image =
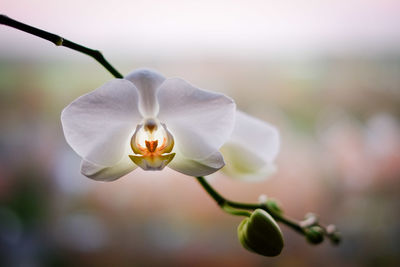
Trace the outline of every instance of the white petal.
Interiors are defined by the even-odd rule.
[[[176,143],[185,157],[193,159],[202,159],[210,155],[219,149],[229,138],[233,130],[235,113],[235,104],[233,100],[222,94],[211,92],[196,88],[184,80],[177,78],[166,79],[160,87],[158,93],[158,98],[160,107],[160,111],[158,116],[161,122],[164,122],[174,137]]]
[[[250,180],[259,180],[267,177],[276,171],[276,168],[273,162],[265,162],[255,154],[246,148],[231,142],[227,142],[221,149],[221,153],[223,154],[226,164],[222,171],[226,173],[230,177],[243,179]]]
[[[89,178],[99,181],[113,181],[129,173],[138,167],[130,160],[130,159],[127,155],[122,158],[120,162],[110,167],[106,167],[95,164],[85,160],[82,160],[81,167],[81,173]]]
[[[196,160],[184,157],[182,153],[176,153],[175,158],[169,163],[168,167],[174,170],[190,176],[204,176],[208,175],[217,171],[223,167],[225,163],[221,153],[217,151],[213,153],[204,159]]]
[[[278,130],[274,126],[250,116],[240,111],[237,110],[235,127],[230,140],[221,148],[226,164],[224,171],[226,171],[231,175],[240,177],[265,176],[275,171],[275,166],[273,163],[279,151],[280,141]]]
[[[139,92],[139,109],[143,117],[156,117],[159,110],[158,102],[156,96],[158,87],[163,83],[165,79],[160,73],[150,70],[143,69],[139,69],[125,76],[125,79],[129,80],[135,85]]]
[[[138,95],[137,90],[131,82],[121,79],[113,79],[94,91],[80,97],[74,101],[64,109],[61,115],[61,119],[65,137],[70,146],[84,159],[96,164],[104,166],[112,166],[120,161],[126,150],[129,145],[130,139],[136,126],[142,120],[137,107],[138,103]]]
[[[246,147],[249,151],[257,156],[261,159],[266,162],[272,162],[276,157],[279,151],[280,143],[279,133],[277,129],[273,126],[263,121],[253,117],[238,110],[236,113],[236,120],[234,130],[231,137],[229,141]]]

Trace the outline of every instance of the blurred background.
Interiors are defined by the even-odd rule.
[[[260,182],[247,182],[235,180],[218,173],[210,177],[210,183],[226,197],[239,201],[255,202],[260,194],[279,198],[287,215],[300,219],[309,211],[319,214],[322,222],[336,224],[342,232],[344,242],[336,248],[327,242],[317,246],[308,245],[303,237],[282,225],[286,246],[279,257],[267,258],[245,251],[237,240],[236,229],[242,219],[223,213],[193,178],[168,170],[161,172],[144,172],[139,169],[115,182],[105,183],[92,181],[79,173],[80,159],[65,142],[60,123],[60,111],[75,98],[100,86],[113,77],[91,58],[8,27],[0,26],[0,266],[337,266],[400,266],[400,15],[400,2],[395,0],[285,1],[185,1],[181,0],[159,1],[98,1],[2,0],[0,12],[18,20],[54,33],[91,48],[99,49],[123,75],[139,67],[154,68],[169,77],[179,76],[202,88],[223,92],[234,98],[239,108],[278,127],[282,137],[282,148],[277,160],[278,172],[267,180]]]

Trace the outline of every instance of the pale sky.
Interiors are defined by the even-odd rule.
[[[400,1],[388,0],[344,0],[326,1],[322,0],[236,1],[225,0],[221,1],[210,0],[194,1],[173,0],[167,1],[143,0],[112,1],[108,0],[85,1],[79,0],[60,1],[48,0],[1,0],[0,12],[21,21],[58,34],[68,39],[115,54],[139,54],[144,53],[165,55],[186,54],[191,55],[213,54],[218,55],[239,56],[280,53],[345,52],[371,52],[400,51]],[[30,51],[44,54],[47,48],[40,42],[33,41],[25,35],[4,27],[0,27],[0,55],[12,53],[21,54],[27,53],[26,46],[30,40]]]

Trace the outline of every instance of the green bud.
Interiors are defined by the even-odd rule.
[[[256,209],[249,218],[245,218],[238,227],[238,236],[239,240],[243,247],[250,251],[266,256],[276,256],[280,254],[283,248],[284,244],[283,236],[281,231],[279,227],[273,218],[265,211],[261,209]]]
[[[273,212],[278,213],[278,214],[283,212],[281,208],[280,209],[281,204],[280,206],[278,202],[276,199],[270,198],[272,199],[268,199],[265,203],[265,204],[268,208],[270,210]]]
[[[336,245],[340,243],[341,239],[341,236],[337,229],[335,225],[331,224],[326,227],[326,232],[332,243]]]
[[[305,229],[305,234],[306,238],[309,242],[313,244],[317,244],[321,243],[324,239],[324,234],[323,229],[319,226],[313,226]]]
[[[329,235],[330,239],[333,244],[338,245],[341,241],[341,236],[339,232],[334,232],[336,233],[333,233]]]

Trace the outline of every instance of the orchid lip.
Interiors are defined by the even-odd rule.
[[[130,159],[138,166],[145,170],[162,170],[174,157],[176,153],[170,153],[174,146],[174,139],[171,133],[168,131],[166,126],[154,118],[146,118],[142,124],[137,125],[135,132],[132,137],[130,142],[132,150],[136,155],[129,155]]]

